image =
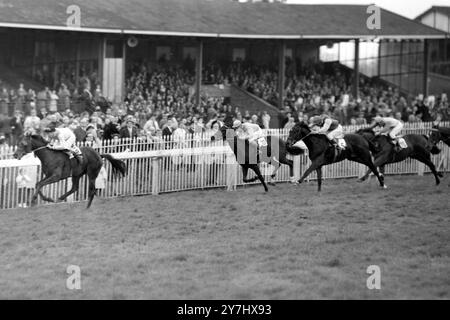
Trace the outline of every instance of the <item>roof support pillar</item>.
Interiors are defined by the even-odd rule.
[[[354,77],[353,90],[353,94],[355,99],[358,99],[359,95],[359,43],[360,43],[359,39],[355,39],[354,66]]]
[[[423,57],[424,61],[423,62],[423,91],[424,97],[427,97],[429,93],[428,79],[429,77],[429,40],[425,39],[424,42],[424,46]]]
[[[77,43],[76,49],[75,68],[75,84],[77,89],[79,88],[80,84],[80,73],[79,75],[80,67],[80,52],[81,38],[79,34],[77,34],[77,39],[76,43]]]
[[[285,87],[284,89],[285,77],[285,65],[286,49],[286,45],[285,41],[281,41],[279,44],[279,58],[278,79],[278,105],[280,109],[283,108],[284,104],[284,95]]]
[[[127,39],[124,37],[123,36],[122,43],[122,85],[121,92],[120,101],[124,101],[124,100],[126,97],[126,68],[127,64],[126,63],[127,59],[126,55],[127,51]]]
[[[201,90],[203,62],[203,41],[199,40],[197,53],[196,62],[196,67],[195,88],[195,104],[199,107],[200,107],[201,101],[201,96],[200,92]]]

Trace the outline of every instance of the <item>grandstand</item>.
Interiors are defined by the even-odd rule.
[[[53,2],[42,0],[16,1],[3,1],[0,17],[0,70],[8,70],[0,79],[10,87],[22,82],[36,91],[40,89],[36,83],[58,90],[61,83],[67,84],[72,90],[80,86],[80,80],[89,78],[92,92],[100,84],[102,94],[112,101],[120,104],[126,97],[125,79],[134,64],[143,63],[150,69],[163,62],[166,67],[183,66],[191,73],[191,97],[196,105],[200,105],[201,87],[206,80],[205,68],[213,63],[225,70],[234,62],[242,61],[273,70],[271,104],[281,109],[285,105],[286,73],[302,72],[302,66],[319,62],[324,47],[330,49],[339,47],[341,57],[332,59],[344,66],[350,66],[352,77],[348,79],[349,90],[355,98],[360,95],[360,75],[369,74],[370,78],[383,80],[385,84],[396,86],[405,94],[441,94],[428,87],[428,46],[434,41],[447,38],[448,34],[382,9],[382,29],[372,31],[366,27],[367,6],[351,5],[294,5],[283,3],[238,3],[233,1],[205,0],[157,0],[153,1],[133,0],[128,4],[118,1],[76,1],[80,11],[80,26],[70,24],[73,14],[66,12],[73,1],[60,1],[55,9]],[[380,49],[376,56],[366,55],[367,43]],[[273,113],[272,108],[262,103],[257,107]],[[254,97],[248,96],[248,104],[254,104]],[[278,121],[272,120],[272,126],[279,126]]]

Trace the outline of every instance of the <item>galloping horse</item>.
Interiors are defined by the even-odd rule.
[[[372,161],[368,141],[361,136],[356,134],[346,134],[344,137],[347,145],[346,149],[339,152],[331,144],[326,136],[322,134],[313,134],[306,123],[300,122],[293,127],[289,133],[289,137],[286,143],[288,152],[294,152],[297,148],[293,145],[300,141],[304,142],[308,148],[309,152],[309,157],[313,163],[311,165],[297,182],[302,183],[307,176],[316,169],[318,182],[318,191],[321,191],[322,179],[322,167],[327,165],[345,160],[345,159],[357,162],[368,166],[373,173],[377,176],[381,187],[385,188],[384,181],[384,177],[380,175],[376,167]]]
[[[442,127],[437,126],[439,125],[433,125],[430,136],[429,137],[427,147],[428,150],[432,150],[434,148],[438,149],[437,148],[436,144],[442,141],[448,146],[450,146],[450,128]]]
[[[365,138],[373,146],[374,164],[381,169],[379,170],[383,175],[385,170],[385,165],[402,161],[408,158],[413,158],[427,165],[435,176],[436,185],[439,185],[440,181],[439,177],[443,175],[437,172],[435,166],[431,161],[431,154],[437,154],[441,151],[435,146],[427,149],[428,137],[418,134],[408,134],[403,137],[408,147],[397,151],[395,150],[395,146],[390,142],[390,138],[385,135],[375,135],[375,132],[369,128],[357,130],[357,133]],[[369,170],[360,180],[366,180],[370,173]]]
[[[113,174],[126,175],[126,166],[124,162],[113,158],[111,155],[101,155],[93,149],[89,147],[82,147],[83,161],[79,164],[76,159],[70,159],[64,152],[52,150],[47,147],[48,142],[39,135],[25,135],[19,144],[14,156],[15,158],[20,160],[24,154],[32,152],[40,159],[42,167],[42,172],[45,177],[36,184],[36,190],[32,198],[32,205],[36,204],[38,194],[45,201],[52,202],[56,201],[42,194],[41,189],[46,185],[54,183],[72,176],[72,189],[57,199],[62,202],[70,195],[79,190],[79,184],[80,178],[87,173],[89,180],[89,187],[87,208],[90,207],[94,196],[96,192],[95,187],[95,181],[99,173],[102,166],[102,158],[108,159],[112,166]]]
[[[237,162],[241,165],[243,173],[243,179],[245,183],[253,182],[259,179],[267,193],[268,189],[264,179],[259,168],[259,162],[265,162],[274,166],[275,168],[270,178],[274,178],[279,168],[281,163],[285,164],[289,166],[291,179],[294,177],[293,166],[293,161],[286,158],[287,151],[285,142],[279,138],[274,136],[267,136],[266,138],[268,145],[261,148],[262,156],[259,155],[256,146],[245,139],[238,138],[234,129],[224,125],[219,130],[215,135],[211,137],[211,141],[220,140],[227,141],[234,153],[236,157]],[[252,169],[255,173],[256,177],[247,180],[248,169]]]

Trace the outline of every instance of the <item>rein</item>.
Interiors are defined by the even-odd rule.
[[[37,148],[33,150],[30,151],[33,152],[34,152],[47,148],[47,146],[44,146]]]
[[[309,136],[310,135],[314,133],[312,132],[309,133],[302,138],[297,141],[298,142],[303,140]]]

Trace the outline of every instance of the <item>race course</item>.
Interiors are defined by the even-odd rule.
[[[233,193],[221,189],[182,192],[152,196],[95,199],[90,211],[84,211],[85,203],[51,205],[29,209],[7,210],[0,213],[0,299],[286,299],[450,299],[450,190],[447,177],[437,188],[431,175],[419,176],[387,176],[388,190],[378,189],[375,179],[359,185],[354,179],[324,181],[323,193],[318,194],[315,180],[300,186],[278,184],[265,195],[260,185],[242,187]],[[67,265],[78,265],[81,269],[81,290],[67,290]],[[381,290],[370,290],[366,288],[367,268],[377,264],[381,270]]]

